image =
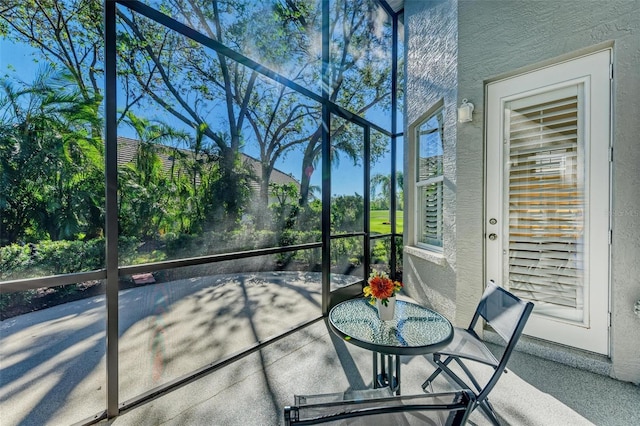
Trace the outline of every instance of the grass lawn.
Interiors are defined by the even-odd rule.
[[[370,232],[372,233],[387,234],[391,232],[391,227],[389,219],[389,210],[372,210],[370,213]],[[403,227],[403,211],[396,211],[396,232],[402,235]]]

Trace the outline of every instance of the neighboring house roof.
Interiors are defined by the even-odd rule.
[[[119,136],[117,139],[118,143],[117,162],[119,166],[130,162],[134,161],[137,149],[140,141],[135,139]],[[270,182],[279,184],[294,183],[299,189],[300,183],[292,176],[274,168],[271,174]],[[258,179],[261,177],[261,164],[259,160],[245,154],[241,153],[241,158],[244,163],[249,165]],[[171,170],[173,159],[169,153],[165,152],[156,152],[162,162],[164,171],[167,173]],[[252,191],[259,192],[259,182],[255,181],[250,184]],[[178,150],[189,155],[193,155],[192,151],[183,149]],[[172,147],[166,146],[166,148],[173,149]]]

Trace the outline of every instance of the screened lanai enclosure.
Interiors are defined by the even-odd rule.
[[[35,424],[51,417],[62,404],[77,406],[69,423],[89,423],[124,412],[223,367],[322,318],[336,301],[358,295],[373,268],[401,278],[403,202],[402,192],[401,75],[401,16],[385,1],[312,0],[154,1],[35,0],[24,2],[6,0],[1,5],[0,35],[11,69],[3,78],[0,115],[2,136],[0,156],[0,305],[4,318],[0,410],[8,424]],[[71,300],[52,313],[48,307]],[[36,409],[20,413],[21,403]]]

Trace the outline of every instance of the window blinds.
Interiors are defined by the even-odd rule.
[[[443,110],[440,109],[417,129],[418,151],[416,184],[418,212],[416,216],[422,221],[418,223],[417,237],[418,243],[427,245],[431,248],[441,249],[443,245],[443,135],[444,126]]]
[[[424,213],[423,217],[422,232],[422,242],[436,246],[442,246],[442,178],[439,181],[426,185],[420,187],[420,202]]]
[[[505,124],[509,141],[507,150],[509,158],[508,183],[505,187],[508,192],[509,281],[511,290],[519,296],[560,312],[568,308],[574,312],[582,310],[583,300],[584,215],[585,195],[583,184],[584,167],[579,118],[578,85],[523,99],[507,104]]]

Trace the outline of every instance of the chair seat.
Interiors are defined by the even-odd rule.
[[[455,327],[453,339],[445,348],[438,351],[438,354],[464,358],[472,360],[495,367],[499,364],[499,362],[482,341],[473,333],[465,329]]]

